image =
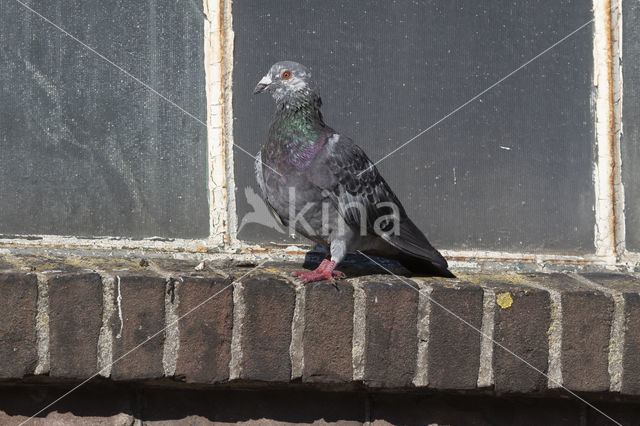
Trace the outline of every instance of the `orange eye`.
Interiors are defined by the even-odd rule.
[[[288,71],[284,71],[281,75],[281,78],[285,80],[290,78],[291,76],[291,72],[287,70]]]

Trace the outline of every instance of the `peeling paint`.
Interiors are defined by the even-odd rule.
[[[621,142],[623,131],[622,110],[623,112],[623,85],[622,62],[622,0],[611,0],[611,25],[612,67],[612,96],[613,126],[612,130],[614,167],[613,174],[613,185],[615,224],[615,237],[616,251],[619,256],[626,252],[625,200],[625,196],[622,178],[622,169]]]
[[[507,252],[484,250],[471,250],[457,251],[444,249],[440,251],[448,260],[455,261],[502,261],[507,262],[516,261],[534,263],[554,262],[576,264],[603,264],[608,263],[609,258],[604,258],[597,255],[586,254],[582,255],[574,255],[555,253],[548,253]]]
[[[224,12],[224,0],[203,0],[203,8],[206,18],[204,22],[204,50],[207,110],[208,190],[210,219],[210,229],[209,244],[216,246],[227,246],[229,242],[228,226],[229,222],[227,177],[227,140],[225,136],[225,95],[224,84],[225,64],[230,61],[225,61]]]
[[[609,258],[614,262],[617,255],[616,236],[616,213],[614,208],[616,201],[614,186],[615,176],[615,127],[613,85],[612,52],[611,7],[611,0],[594,0],[594,33],[593,46],[594,68],[594,80],[596,115],[595,131],[596,137],[596,161],[594,167],[595,207],[596,220],[595,229],[595,247],[597,255]]]
[[[222,17],[223,51],[223,65],[224,101],[223,108],[224,130],[224,136],[227,142],[225,145],[226,149],[227,199],[227,207],[228,221],[227,225],[228,235],[228,245],[233,248],[238,246],[237,234],[238,220],[236,209],[234,163],[234,150],[232,96],[233,96],[232,86],[233,82],[233,59],[234,39],[232,9],[232,0],[221,0],[223,11]]]

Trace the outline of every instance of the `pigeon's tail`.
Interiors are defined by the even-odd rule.
[[[401,252],[395,257],[404,266],[409,270],[414,273],[440,276],[444,277],[455,278],[455,275],[448,270],[448,264],[445,258],[432,246],[424,235],[409,218],[403,218],[400,225],[400,233],[382,237],[389,243]]]

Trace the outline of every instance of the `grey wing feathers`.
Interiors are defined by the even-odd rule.
[[[266,193],[263,174],[263,167],[262,163],[261,152],[259,152],[255,158],[254,166],[255,170],[256,178],[262,194],[262,198],[266,200]]]
[[[365,227],[368,234],[377,234],[391,245],[408,254],[429,261],[437,268],[446,270],[447,262],[437,250],[433,248],[424,235],[409,218],[400,202],[363,150],[346,137],[335,138],[327,149],[327,154],[323,167],[331,176],[318,179],[330,193],[329,197],[334,203],[340,213],[348,224],[357,229]],[[393,232],[394,222],[391,215],[396,217],[399,223],[399,232]],[[311,172],[321,176],[322,172],[319,167]],[[367,217],[362,220],[363,213]]]
[[[266,205],[269,209],[273,215],[278,221],[280,225],[284,226],[288,225],[282,217],[280,216],[269,202],[264,180],[263,172],[262,153],[258,151],[254,164],[256,179],[260,188],[262,197]]]

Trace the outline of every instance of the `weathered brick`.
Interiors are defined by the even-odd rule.
[[[393,281],[392,283],[378,282],[368,282],[364,283],[366,298],[366,324],[364,381],[371,386],[398,387],[410,385],[414,376],[418,349],[417,326],[418,295],[417,286],[413,287],[400,281]]]
[[[233,321],[233,288],[230,280],[197,278],[187,278],[179,285],[179,298],[178,315],[182,318],[179,323],[179,329],[180,341],[175,376],[183,377],[186,382],[201,383],[214,383],[228,380],[232,329]]]
[[[547,378],[542,374],[534,370],[531,365],[546,374],[548,365],[548,331],[550,323],[550,297],[548,292],[534,289],[518,289],[507,291],[495,289],[497,295],[508,294],[512,301],[501,306],[497,304],[495,308],[494,340],[516,354],[519,358],[494,344],[493,357],[493,365],[495,390],[499,392],[528,392],[546,389]]]
[[[349,284],[339,281],[334,287],[324,282],[306,284],[305,325],[303,338],[304,362],[303,381],[312,382],[347,382],[352,380],[353,373],[352,362],[353,312],[353,287]]]
[[[35,275],[15,274],[0,274],[0,378],[17,378],[33,373],[38,359],[37,355],[36,330],[37,298],[37,279]]]
[[[600,285],[607,287],[617,294],[621,294],[624,301],[623,323],[622,332],[624,334],[621,360],[613,360],[622,364],[621,390],[622,394],[640,394],[640,279],[632,275],[606,272],[582,274],[588,279]],[[615,340],[621,336],[612,336]]]
[[[636,293],[624,293],[625,303],[625,334],[623,356],[622,393],[640,395],[640,294]]]
[[[78,378],[83,379],[97,373],[97,345],[102,321],[103,301],[101,277],[97,274],[76,274],[70,275],[56,276],[48,281],[49,306],[50,348],[50,375],[55,377]]]
[[[608,356],[611,326],[613,315],[613,299],[597,291],[580,290],[562,293],[562,351],[561,355],[563,384],[568,388],[575,391],[605,391],[609,389],[610,381],[608,370]]]
[[[480,334],[459,319],[463,319],[478,329],[481,329],[483,310],[483,291],[480,287],[472,286],[449,287],[438,282],[434,282],[433,287],[429,326],[428,377],[429,387],[444,389],[471,389],[476,387],[479,367],[480,349]],[[455,316],[443,309],[439,304],[453,312]]]
[[[15,269],[15,265],[9,262],[2,257],[0,255],[0,271],[11,271]]]
[[[586,273],[580,275],[597,284],[608,288],[615,292],[624,293],[640,293],[640,279],[631,275],[625,274],[606,272],[601,272],[597,273]]]
[[[165,280],[159,277],[137,276],[121,276],[118,290],[118,280],[116,279],[114,298],[116,312],[112,317],[113,347],[113,363],[111,377],[116,380],[125,380],[163,377],[164,372],[162,363],[163,353],[164,331],[147,341],[152,336],[165,327]],[[120,307],[122,314],[122,324],[118,312],[118,295],[121,296]]]
[[[286,281],[266,275],[257,275],[243,283],[243,294],[246,307],[246,311],[242,328],[242,353],[241,378],[249,380],[277,381],[288,382],[291,377],[291,365],[289,351],[291,339],[291,332],[293,313],[295,306],[295,291],[291,284]]]

